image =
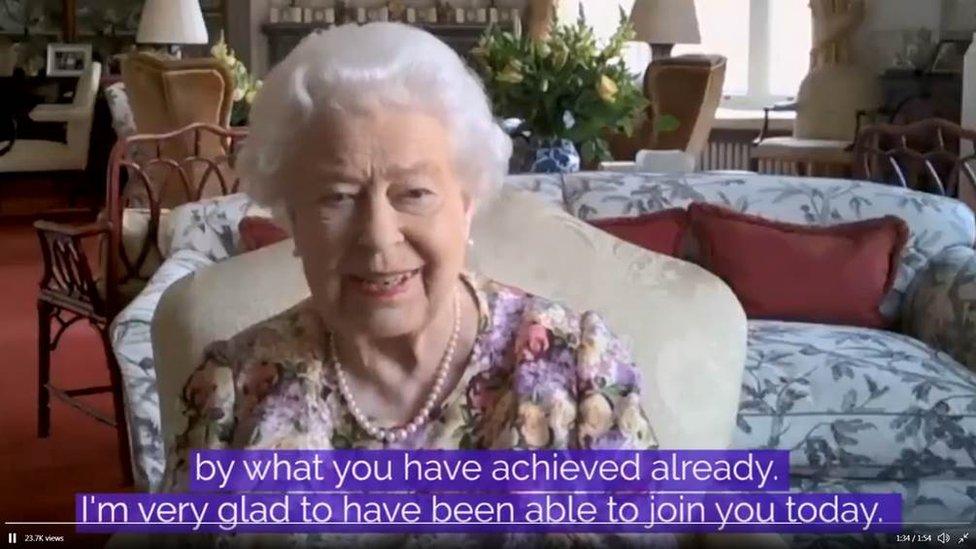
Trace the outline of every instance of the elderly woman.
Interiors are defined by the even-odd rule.
[[[485,449],[644,448],[656,445],[651,427],[638,402],[638,372],[625,347],[595,312],[577,313],[551,301],[464,271],[471,221],[478,204],[503,182],[512,142],[497,125],[480,82],[450,48],[425,31],[399,24],[344,25],[306,38],[269,76],[251,111],[251,134],[239,159],[239,170],[255,199],[276,209],[290,229],[312,296],[290,310],[210,347],[183,391],[188,428],[178,440],[167,477],[170,488],[186,486],[188,449],[199,448],[297,449],[368,448]],[[670,542],[670,537],[644,536],[640,542]]]

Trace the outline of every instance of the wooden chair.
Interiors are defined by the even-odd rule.
[[[976,175],[972,163],[976,158],[971,147],[976,141],[976,131],[964,128],[948,120],[932,118],[905,125],[880,124],[868,127],[859,132],[854,148],[854,174],[856,178],[896,185],[902,187],[961,199],[974,205],[973,199],[976,195]],[[968,141],[970,145],[969,153],[960,154],[961,146]]]
[[[108,328],[113,318],[144,286],[155,269],[149,266],[150,258],[162,256],[158,242],[161,214],[161,197],[179,193],[188,201],[197,201],[204,195],[237,193],[239,182],[230,169],[246,132],[211,125],[195,124],[168,134],[136,135],[117,142],[112,152],[108,175],[105,216],[98,222],[82,226],[72,226],[43,221],[36,222],[44,266],[38,297],[38,437],[50,435],[50,399],[52,395],[117,430],[119,456],[126,485],[132,485],[132,471],[121,374],[109,341]],[[100,333],[111,382],[106,386],[63,389],[52,383],[50,354],[67,328],[84,319]],[[128,206],[121,184],[126,173],[129,179],[127,185],[140,187],[140,197],[148,197],[148,206],[139,210],[148,217],[145,233],[135,247],[123,240],[123,222]],[[111,416],[94,409],[78,397],[106,392],[112,393],[114,411]],[[90,238],[101,238],[104,253],[99,269],[87,254],[83,243]],[[167,156],[163,151],[174,150],[168,144],[175,141],[193,143],[185,157]],[[221,143],[221,154],[203,153],[201,143]],[[167,188],[176,183],[176,190]]]

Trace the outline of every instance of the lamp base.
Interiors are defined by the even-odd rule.
[[[664,59],[671,57],[671,54],[674,44],[670,44],[650,43],[652,54],[652,60]]]

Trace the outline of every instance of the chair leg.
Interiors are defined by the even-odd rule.
[[[51,345],[50,341],[51,331],[51,319],[53,312],[53,306],[48,302],[38,301],[37,305],[38,311],[38,422],[38,438],[47,438],[50,434],[50,392],[47,386],[50,380],[50,359]]]
[[[119,460],[123,476],[124,486],[132,486],[134,482],[130,447],[129,434],[125,413],[124,396],[124,390],[120,368],[112,350],[108,332],[108,326],[99,329],[109,371],[113,402],[117,439]]]

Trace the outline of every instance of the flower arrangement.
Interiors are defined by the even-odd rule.
[[[247,68],[242,61],[236,58],[234,51],[228,47],[222,35],[219,41],[211,49],[211,55],[225,64],[231,71],[234,77],[234,84],[233,105],[231,117],[231,125],[234,126],[246,124],[251,106],[257,93],[262,88],[262,81],[250,75]]]
[[[634,36],[634,32],[621,9],[621,25],[604,46],[598,47],[593,32],[582,17],[574,24],[557,24],[547,37],[535,39],[505,31],[493,26],[488,29],[472,52],[479,73],[484,82],[497,116],[522,120],[520,131],[527,131],[537,144],[567,139],[580,149],[584,161],[591,162],[611,158],[605,137],[608,132],[622,132],[628,136],[632,134],[636,116],[648,103],[627,69],[620,53],[624,44]]]

